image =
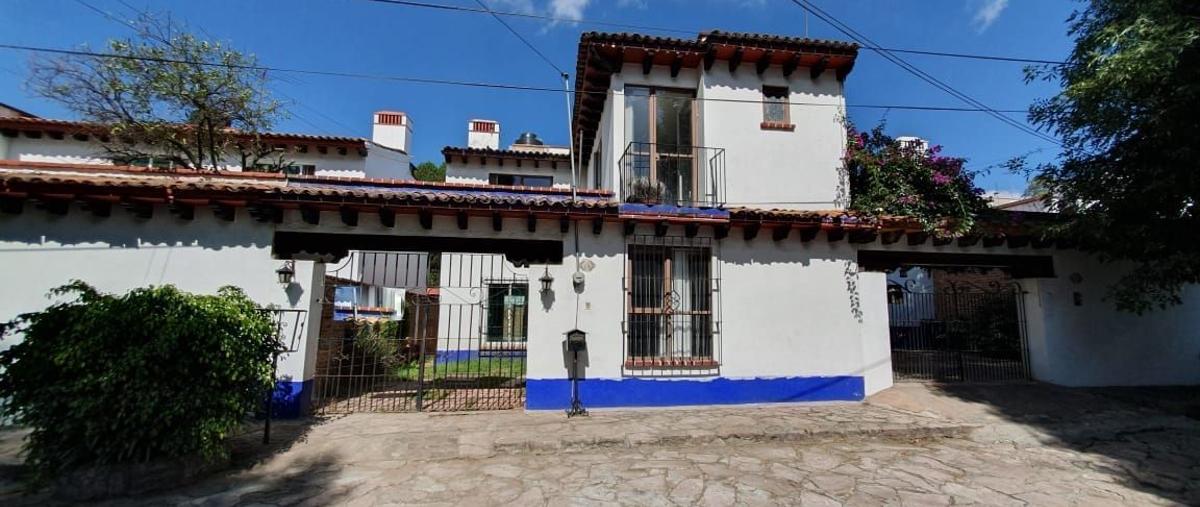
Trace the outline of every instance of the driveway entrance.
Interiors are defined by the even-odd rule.
[[[998,270],[960,269],[929,269],[917,267],[900,269],[888,276],[889,323],[894,379],[899,381],[986,382],[1025,380],[1030,378],[1023,313],[1023,290],[1006,275]]]
[[[352,251],[344,261],[327,267],[314,381],[313,406],[316,413],[500,410],[525,406],[525,348],[529,294],[527,270],[513,266],[500,254]]]

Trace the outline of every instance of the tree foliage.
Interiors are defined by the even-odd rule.
[[[882,124],[869,131],[859,132],[852,125],[848,129],[848,140],[844,161],[848,175],[851,199],[850,208],[868,213],[900,215],[916,218],[929,232],[955,236],[968,232],[974,227],[976,215],[988,207],[982,192],[973,182],[974,174],[964,168],[965,159],[942,156],[940,147],[906,146],[885,134]]]
[[[244,168],[263,164],[281,167],[286,164],[281,153],[260,139],[260,133],[269,129],[284,114],[280,103],[272,99],[266,90],[267,72],[257,68],[256,58],[216,42],[204,40],[167,21],[142,16],[135,25],[138,29],[136,36],[108,42],[107,52],[116,57],[73,55],[33,61],[30,87],[35,93],[58,102],[84,119],[107,127],[103,149],[117,163],[140,163],[148,159],[168,161],[176,167],[217,170],[236,158]]]
[[[436,164],[430,161],[426,161],[417,165],[413,170],[413,177],[418,180],[427,181],[440,182],[445,181],[446,171],[446,167],[444,163],[440,164]]]
[[[1200,149],[1196,141],[1200,126],[1200,3],[1193,0],[1093,0],[1068,21],[1076,45],[1065,65],[1027,68],[1027,78],[1051,80],[1062,84],[1062,92],[1031,107],[1030,120],[1058,134],[1065,143],[1060,162],[1038,168],[1038,180],[1048,196],[1047,202],[1067,220],[1057,233],[1076,241],[1082,248],[1106,261],[1127,262],[1134,267],[1109,290],[1118,307],[1138,313],[1179,303],[1181,291],[1186,284],[1200,282],[1200,223],[1195,206],[1200,195]]]
[[[24,339],[0,353],[0,389],[8,398],[0,407],[0,413],[34,429],[27,440],[27,462],[41,481],[92,464],[137,463],[162,458],[201,455],[212,458],[224,454],[224,441],[249,412],[260,405],[271,384],[271,357],[276,343],[270,318],[237,288],[225,287],[216,295],[192,295],[168,286],[137,289],[122,295],[103,294],[78,280],[51,292],[59,296],[75,296],[39,312],[25,314],[3,326],[3,337],[22,335]]]

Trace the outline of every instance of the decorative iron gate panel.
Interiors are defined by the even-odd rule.
[[[318,347],[313,407],[319,413],[495,410],[521,408],[525,400],[525,365],[529,287],[525,270],[508,264],[501,255],[449,253],[352,252],[348,261],[327,271],[324,309]]]
[[[990,287],[955,287],[945,290],[926,292],[912,292],[897,286],[889,287],[889,322],[894,380],[901,381],[987,382],[1029,379],[1028,359],[1023,310],[1023,292],[1015,283]]]

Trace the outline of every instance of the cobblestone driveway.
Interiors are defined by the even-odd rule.
[[[1033,397],[992,387],[936,392],[923,387],[901,386],[869,404],[690,409],[596,413],[590,418],[567,420],[560,414],[488,413],[467,415],[359,414],[322,421],[314,426],[293,423],[281,425],[272,450],[256,445],[257,434],[245,435],[239,469],[182,489],[150,497],[109,501],[110,505],[361,505],[394,504],[453,505],[950,505],[1200,505],[1200,422],[1151,407],[1141,395],[1121,402],[1085,393],[1032,386]],[[0,498],[0,503],[44,504],[52,500],[45,495]]]

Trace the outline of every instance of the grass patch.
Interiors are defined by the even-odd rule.
[[[526,359],[524,356],[518,357],[480,357],[468,359],[437,362],[432,355],[424,359],[424,380],[489,379],[495,380],[504,379],[523,378],[525,374]],[[421,362],[414,361],[398,367],[394,371],[395,377],[402,380],[415,381],[420,380]]]

